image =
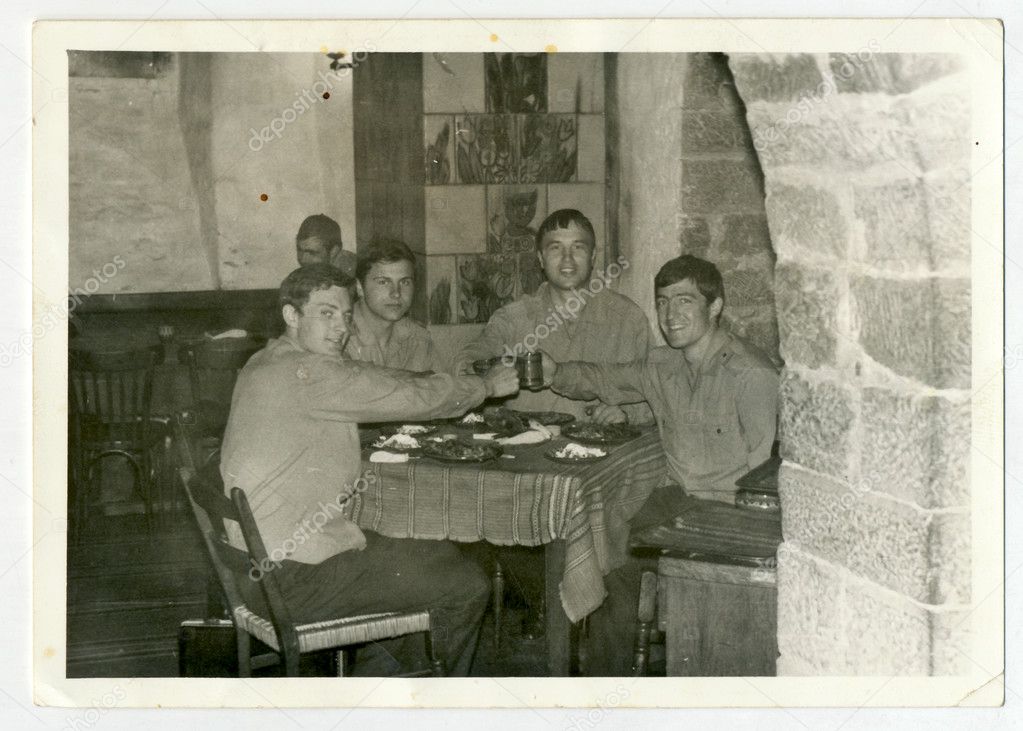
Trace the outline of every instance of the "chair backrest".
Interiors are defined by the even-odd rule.
[[[231,490],[231,500],[235,507],[242,534],[253,566],[262,570],[259,581],[270,612],[272,622],[285,658],[297,656],[299,652],[298,637],[274,572],[276,565],[270,561],[265,546],[244,491],[234,486]]]
[[[193,402],[197,407],[204,402],[210,402],[224,406],[230,406],[234,386],[238,374],[252,355],[263,347],[264,343],[259,340],[247,339],[236,339],[212,340],[186,343],[179,348],[179,361],[187,365]]]
[[[102,430],[93,437],[107,441],[145,441],[148,434],[153,378],[156,365],[163,360],[163,345],[156,344],[148,347],[115,351],[99,351],[71,349],[69,353],[69,406],[76,433],[88,425]]]
[[[237,521],[237,512],[233,504],[220,490],[197,477],[189,467],[183,465],[178,471],[180,480],[187,497],[208,556],[230,609],[245,605],[246,601],[238,587],[238,578],[250,570],[251,566],[245,553],[226,544],[226,521]]]

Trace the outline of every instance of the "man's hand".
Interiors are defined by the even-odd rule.
[[[558,369],[558,363],[549,355],[543,351],[539,351],[541,355],[543,378],[543,386],[546,388],[551,385]]]
[[[508,396],[517,393],[519,389],[519,382],[517,369],[499,364],[489,370],[483,378],[488,398]]]
[[[627,415],[619,406],[606,404],[602,402],[587,408],[587,412],[591,414],[592,422],[599,424],[604,424],[623,423],[627,422]]]

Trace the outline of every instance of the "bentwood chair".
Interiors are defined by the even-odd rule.
[[[329,619],[308,624],[296,624],[293,620],[273,571],[258,571],[253,578],[254,567],[270,566],[266,550],[243,491],[233,487],[230,501],[218,487],[198,478],[188,467],[181,467],[179,474],[210,559],[229,607],[236,634],[239,677],[250,677],[254,670],[282,662],[287,676],[298,676],[300,655],[335,649],[339,676],[343,676],[347,667],[345,649],[369,642],[417,633],[423,633],[430,669],[406,674],[401,677],[444,676],[443,662],[434,654],[429,611],[403,612],[387,612]],[[266,607],[259,607],[247,602],[239,586],[240,581],[257,581]],[[226,525],[234,521],[240,528],[249,552],[236,549],[226,541]],[[255,657],[251,655],[251,638],[257,639],[273,651]]]
[[[201,464],[214,460],[219,451],[220,445],[228,419],[233,391],[238,374],[252,355],[263,347],[264,343],[257,339],[244,338],[240,339],[208,340],[183,344],[178,350],[178,359],[188,367],[192,404],[192,409],[197,413],[203,439]]]
[[[144,501],[147,528],[152,531],[154,516],[154,490],[157,502],[162,499],[162,486],[157,478],[161,471],[167,435],[166,425],[150,414],[154,371],[163,358],[162,345],[116,351],[99,351],[73,349],[69,351],[69,425],[73,534],[76,540],[82,535],[93,490],[96,485],[102,486],[102,463],[111,458],[123,459],[131,469],[133,488]]]

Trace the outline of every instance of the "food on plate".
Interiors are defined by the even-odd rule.
[[[571,439],[590,443],[607,444],[625,441],[634,438],[641,433],[635,428],[626,424],[610,424],[576,423],[564,427],[562,431],[563,435]]]
[[[473,425],[485,423],[484,417],[480,414],[475,412],[469,412],[458,422],[463,425]]]
[[[529,429],[528,419],[514,411],[503,407],[496,407],[488,406],[483,409],[483,417],[486,425],[500,436],[510,436],[520,433]]]
[[[598,458],[607,456],[607,452],[599,447],[589,447],[579,444],[570,442],[561,448],[553,451],[552,455],[560,459],[573,460],[582,460]]]
[[[376,448],[405,450],[418,449],[421,443],[415,438],[401,433],[397,433],[387,437],[381,436],[371,445]]]
[[[485,442],[469,443],[457,440],[447,440],[443,442],[427,444],[423,454],[427,456],[446,461],[473,462],[485,462],[498,456],[503,452],[499,446],[491,442]]]
[[[419,424],[405,424],[398,427],[395,431],[395,435],[404,435],[408,436],[428,433],[434,430],[433,428]]]
[[[527,419],[534,420],[546,426],[556,425],[561,426],[575,421],[575,417],[567,413],[551,411],[537,411],[529,412],[517,411],[516,413]]]

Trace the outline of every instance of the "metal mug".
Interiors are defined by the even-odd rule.
[[[542,389],[544,384],[542,362],[542,355],[538,352],[530,352],[517,356],[515,362],[519,377],[519,382],[520,388],[524,388],[530,390],[538,390]]]

